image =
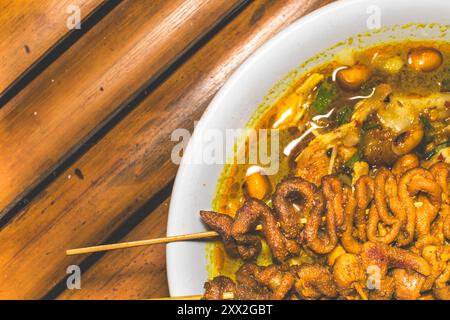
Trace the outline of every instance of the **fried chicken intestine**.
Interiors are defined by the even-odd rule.
[[[237,212],[231,229],[231,233],[237,245],[240,256],[245,260],[250,260],[255,258],[261,248],[260,239],[255,233],[256,225],[262,225],[262,232],[271,250],[273,257],[278,261],[282,262],[288,257],[290,253],[298,253],[298,249],[292,241],[289,244],[288,241],[281,232],[271,209],[262,201],[254,199],[249,199],[244,204]]]
[[[368,276],[368,268],[375,266],[380,269],[380,288],[368,290],[369,299],[425,299],[431,291],[436,299],[450,299],[448,283],[450,276],[448,240],[450,231],[449,179],[449,165],[440,162],[427,169],[419,168],[416,156],[407,155],[397,160],[404,162],[394,164],[395,171],[382,168],[378,169],[373,176],[362,176],[352,188],[344,185],[335,175],[323,176],[320,188],[299,177],[286,178],[278,185],[272,198],[273,210],[260,200],[250,199],[239,209],[234,220],[217,213],[204,211],[201,215],[204,222],[221,235],[228,253],[236,254],[245,260],[255,260],[262,246],[255,227],[262,224],[262,234],[266,239],[276,263],[281,264],[263,268],[246,266],[248,270],[252,269],[252,280],[263,288],[258,298],[282,299],[301,298],[306,299],[329,298],[340,296],[355,299],[354,282],[363,285]],[[305,252],[320,257],[333,251],[338,244],[342,244],[340,255],[333,259],[332,272],[325,266],[316,264],[312,267],[305,264],[297,267],[287,267],[288,258],[298,255],[302,245]],[[319,280],[328,285],[322,287]],[[320,279],[313,276],[321,274]]]
[[[303,179],[294,177],[285,179],[277,185],[275,192],[272,198],[273,207],[276,214],[279,219],[281,229],[287,238],[296,239],[300,242],[302,241],[301,236],[302,225],[301,220],[306,218],[306,222],[310,217],[311,211],[316,205],[317,197],[316,195],[318,191],[315,185]],[[294,200],[298,200],[296,203],[298,208],[294,207]]]
[[[331,252],[336,245],[338,240],[337,233],[337,228],[338,214],[343,216],[342,207],[342,185],[337,178],[331,176],[327,176],[322,179],[323,193],[326,205],[325,206],[321,195],[317,193],[316,204],[313,208],[309,219],[306,224],[305,231],[305,237],[309,248],[319,254],[323,254]],[[326,208],[326,233],[322,233],[320,230],[322,223],[322,215],[324,207]],[[334,194],[337,189],[338,194]]]

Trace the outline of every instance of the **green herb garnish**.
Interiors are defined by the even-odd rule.
[[[340,173],[339,172],[338,177],[341,181],[342,183],[343,181],[344,185],[346,185],[350,187],[352,186],[352,181],[351,177],[344,173]]]
[[[311,109],[314,113],[319,114],[324,114],[328,111],[331,104],[335,98],[337,91],[336,87],[332,84],[328,82],[325,82],[319,87],[318,92],[316,98],[312,104]]]
[[[441,150],[445,148],[450,147],[450,143],[449,141],[438,145],[432,150],[424,154],[424,159],[427,160],[431,159],[434,155],[438,154]]]
[[[365,134],[368,131],[374,129],[379,129],[380,127],[380,125],[374,122],[369,121],[364,123],[361,129],[361,135]]]
[[[351,121],[351,118],[353,113],[353,109],[352,107],[347,105],[340,109],[339,110],[337,113],[337,121],[339,125],[342,125]]]
[[[441,83],[441,91],[446,92],[450,92],[450,68],[448,69],[447,69],[444,77]]]
[[[425,116],[421,114],[420,119],[420,120],[424,128],[424,136],[417,149],[420,154],[423,154],[423,157],[426,157],[427,154],[431,154],[433,151],[433,150],[425,154],[425,149],[428,144],[433,142],[435,138],[434,135],[435,135],[434,128],[431,123],[429,119]],[[432,155],[429,157],[431,158],[433,156]]]
[[[355,163],[361,160],[359,149],[358,147],[358,152],[355,153],[350,159],[345,162],[344,166],[347,168],[352,169]]]
[[[435,130],[434,129],[429,119],[426,117],[422,115],[421,114],[420,119],[423,125],[426,132],[427,133],[431,133]]]
[[[363,160],[364,156],[364,147],[365,141],[364,136],[367,131],[374,129],[380,128],[380,125],[372,121],[368,121],[364,123],[363,122],[359,135],[360,136],[360,140],[357,147],[357,152],[348,160],[344,163],[344,167],[351,169],[353,169],[354,164],[359,161]]]
[[[450,90],[450,75],[448,78],[444,78],[441,84],[441,87],[442,91],[447,92],[449,92]]]

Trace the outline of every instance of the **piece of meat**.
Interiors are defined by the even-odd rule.
[[[440,246],[431,245],[425,247],[422,251],[422,255],[426,261],[430,264],[431,268],[431,272],[429,276],[427,276],[425,282],[423,286],[424,290],[431,290],[435,284],[436,279],[443,273],[447,266],[447,263],[450,258],[450,245]]]
[[[435,243],[435,242],[431,235],[431,224],[435,219],[441,208],[442,200],[442,190],[438,183],[434,180],[432,174],[428,177],[416,177],[412,179],[408,189],[410,195],[414,195],[418,194],[417,198],[418,202],[416,204],[416,234],[417,240],[415,246],[420,250],[427,245]],[[422,204],[418,206],[417,204]]]
[[[424,286],[424,290],[428,290],[433,289],[433,292],[437,299],[450,300],[450,288],[449,284],[450,278],[450,245],[444,245],[442,246],[428,246],[424,248],[422,254],[425,259],[430,263],[431,267],[431,273],[426,279]]]
[[[367,236],[368,240],[374,242],[378,242],[388,244],[392,243],[399,235],[402,224],[400,220],[395,220],[393,224],[391,225],[389,230],[383,235],[378,235],[379,225],[380,220],[378,211],[376,206],[371,206],[369,213],[369,218],[367,228]]]
[[[237,283],[248,288],[251,288],[258,289],[260,285],[256,280],[254,276],[258,267],[255,263],[245,263],[236,271],[235,275]]]
[[[425,276],[431,275],[431,268],[427,261],[419,255],[403,249],[390,246],[382,243],[367,242],[363,245],[363,249],[361,256],[365,270],[369,267],[378,267],[380,272],[380,276],[383,277],[386,275],[389,268],[400,268],[409,270],[413,270]]]
[[[272,292],[271,299],[274,300],[280,300],[287,296],[288,292],[290,291],[294,284],[295,278],[290,272],[286,272],[282,271],[280,267],[275,265],[271,265],[266,267],[261,267],[257,269],[255,275],[255,279],[261,283],[269,288]]]
[[[323,193],[326,203],[326,210],[331,211],[334,217],[336,229],[342,227],[344,223],[344,207],[343,203],[344,198],[343,194],[344,190],[344,187],[340,179],[334,175],[330,175],[322,178],[322,189]]]
[[[420,296],[425,279],[423,275],[411,270],[400,269],[396,269],[392,272],[395,284],[395,297],[400,300],[417,300]]]
[[[219,276],[209,281],[204,284],[205,292],[203,298],[205,300],[224,300],[224,293],[234,293],[235,289],[235,284],[230,278],[223,276]]]
[[[289,177],[278,184],[272,199],[273,207],[281,225],[282,232],[290,239],[297,239],[301,241],[300,236],[301,236],[300,232],[303,228],[303,224],[301,223],[301,219],[305,219],[308,220],[311,211],[315,204],[315,196],[318,188],[313,184],[301,178],[295,177]],[[298,209],[294,208],[294,202],[299,207]]]
[[[283,262],[289,255],[287,241],[278,226],[275,218],[270,207],[260,200],[254,199],[249,199],[244,204],[237,212],[232,227],[231,233],[237,244],[237,248],[240,255],[244,260],[250,260],[255,258],[259,252],[261,247],[260,239],[255,233],[255,229],[257,225],[262,225],[262,232],[271,250],[272,256],[278,261]],[[293,247],[289,246],[290,250]]]
[[[433,287],[433,292],[436,297],[441,300],[450,300],[450,263],[447,263],[447,265],[445,269],[441,275],[436,279],[434,289]]]
[[[422,193],[427,195],[433,210],[432,212],[426,214],[434,217],[439,210],[442,200],[441,196],[442,192],[440,187],[434,180],[433,175],[428,170],[420,168],[416,168],[408,171],[399,179],[398,190],[398,194],[401,202],[405,208],[406,214],[406,221],[405,228],[400,234],[397,241],[397,245],[404,246],[409,245],[414,239],[417,221],[417,209],[415,203],[415,198],[418,194]]]
[[[319,254],[325,254],[331,252],[337,244],[336,216],[335,195],[332,190],[334,188],[330,185],[335,181],[333,176],[327,176],[322,179],[322,185],[325,189],[324,195],[327,199],[326,212],[326,233],[322,233],[320,229],[322,222],[322,214],[324,207],[322,197],[320,193],[316,193],[315,204],[311,212],[310,218],[307,222],[304,232],[308,247],[315,252]],[[340,203],[342,206],[342,199]]]
[[[329,270],[329,269],[321,265],[305,265],[300,266],[296,272],[297,279],[295,283],[295,288],[300,297],[306,299],[333,298],[337,296],[337,289],[334,280],[333,276]]]
[[[395,289],[395,283],[393,278],[388,276],[386,276],[379,281],[379,288],[375,288],[371,291],[369,296],[370,300],[390,300],[392,297],[394,293]]]
[[[344,194],[346,199],[345,214],[345,229],[341,237],[341,242],[346,251],[352,253],[357,254],[361,252],[362,248],[362,244],[353,236],[354,228],[354,218],[355,212],[357,208],[357,202],[356,198],[354,194],[350,188],[345,188]]]
[[[388,225],[392,225],[398,222],[403,223],[406,217],[406,214],[402,206],[398,197],[397,183],[394,174],[389,170],[385,168],[381,168],[376,174],[374,182],[374,195],[376,208],[379,216],[382,222]],[[389,214],[392,210],[393,215]]]
[[[280,300],[287,297],[289,292],[293,286],[295,279],[293,274],[287,270],[283,270],[282,266],[272,265],[266,267],[258,266],[253,263],[247,263],[240,267],[236,274],[237,288],[237,296],[241,299],[245,299],[258,300],[262,299],[269,300]]]
[[[308,147],[304,149],[296,159],[297,166],[295,175],[304,179],[318,186],[320,185],[321,179],[329,173],[330,159],[327,154],[327,145],[323,145],[322,143],[313,143],[317,140],[313,140]]]
[[[418,157],[414,154],[409,153],[411,154],[408,154],[404,155],[397,160],[393,166],[392,171],[392,172],[395,176],[400,177],[409,170],[420,166],[420,161]]]
[[[224,247],[229,256],[233,258],[239,258],[239,253],[236,244],[231,234],[231,230],[233,222],[233,220],[230,216],[212,211],[201,211],[200,214],[202,221],[210,228],[215,231],[219,234],[224,245]]]
[[[375,204],[370,208],[369,215],[369,219],[367,225],[367,237],[369,241],[376,242],[380,242],[388,244],[396,240],[406,218],[406,213],[399,199],[398,194],[397,182],[392,172],[385,168],[381,168],[376,174],[374,182],[374,194]],[[380,222],[387,233],[380,235],[379,233]]]
[[[357,203],[357,206],[354,218],[355,218],[356,236],[359,240],[364,242],[367,240],[366,229],[367,226],[366,211],[370,205],[373,200],[374,196],[374,182],[371,177],[366,175],[361,177],[355,184],[355,195]]]
[[[444,243],[445,239],[450,240],[450,201],[449,180],[449,176],[450,166],[443,162],[438,162],[430,168],[430,171],[441,188],[442,192],[442,201],[441,210],[439,214],[438,221],[434,224],[435,226],[432,232],[433,237],[439,240],[441,245]]]
[[[371,165],[384,166],[393,164],[398,157],[392,150],[391,148],[395,134],[393,131],[387,128],[378,127],[366,131],[363,137],[364,141],[363,154],[365,162],[366,161]]]
[[[333,273],[336,285],[340,293],[344,295],[350,294],[354,289],[354,283],[362,283],[365,281],[366,275],[365,271],[363,267],[362,262],[359,256],[352,254],[347,253],[338,257],[333,267]]]

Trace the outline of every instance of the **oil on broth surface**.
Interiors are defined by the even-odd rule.
[[[388,84],[396,96],[426,96],[450,90],[450,46],[449,42],[423,41],[401,41],[374,46],[360,51],[345,50],[332,60],[313,69],[292,84],[273,106],[264,113],[254,125],[255,129],[279,129],[280,137],[279,154],[283,155],[287,147],[290,151],[289,156],[280,156],[280,168],[276,175],[266,176],[255,185],[255,191],[270,207],[272,190],[285,176],[298,174],[296,160],[300,153],[315,136],[327,133],[349,122],[356,104],[374,94],[376,88],[381,84]],[[327,170],[338,175],[344,184],[351,185],[356,176],[362,174],[356,172],[358,163],[368,163],[366,170],[375,170],[382,166],[391,166],[397,156],[389,150],[385,150],[378,140],[386,139],[395,144],[405,138],[402,130],[381,130],[380,121],[393,122],[397,125],[398,119],[392,119],[392,115],[387,114],[379,120],[371,117],[363,124],[365,145],[360,144],[355,146],[329,150],[327,161],[333,163]],[[244,202],[248,194],[248,171],[256,165],[234,164],[225,167],[214,204],[214,210],[234,216],[237,210]],[[413,151],[424,161],[429,160],[443,149],[448,147],[448,135],[439,131],[449,127],[448,117],[434,122],[435,116],[429,113],[421,113],[421,126],[425,133],[420,145],[414,146]],[[233,278],[242,261],[229,259],[221,243],[217,240],[208,251],[211,264],[208,269],[211,277],[223,275]],[[291,264],[310,262],[323,258],[304,250],[301,256],[290,260]],[[263,249],[257,261],[258,266],[272,264],[271,253],[263,240]],[[308,81],[312,83],[307,93],[302,96],[305,85]],[[344,73],[355,66],[364,66],[351,72]],[[265,182],[267,190],[260,191]],[[412,59],[426,59],[416,63]],[[245,152],[246,145],[239,151]],[[300,108],[298,95],[302,101]]]

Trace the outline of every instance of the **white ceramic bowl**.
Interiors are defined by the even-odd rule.
[[[243,63],[217,94],[199,122],[185,152],[185,158],[201,152],[203,130],[214,129],[224,130],[244,127],[271,88],[290,72],[309,59],[339,43],[359,34],[371,34],[353,38],[352,47],[368,46],[379,42],[406,39],[442,39],[448,36],[438,27],[429,26],[421,28],[415,26],[407,28],[399,27],[411,24],[423,23],[427,24],[434,23],[444,25],[449,22],[450,0],[341,0],[318,10],[298,20],[265,44]],[[171,200],[168,224],[168,235],[176,235],[204,231],[205,229],[199,218],[199,209],[211,209],[216,187],[223,165],[194,164],[182,163],[178,172]],[[167,245],[167,267],[170,292],[172,296],[199,294],[203,292],[203,285],[208,276],[207,269],[206,242],[180,242]],[[301,73],[326,59],[343,48],[339,46],[327,51],[328,54],[302,68]],[[368,26],[376,26],[377,18],[381,18],[381,30],[369,30]]]

